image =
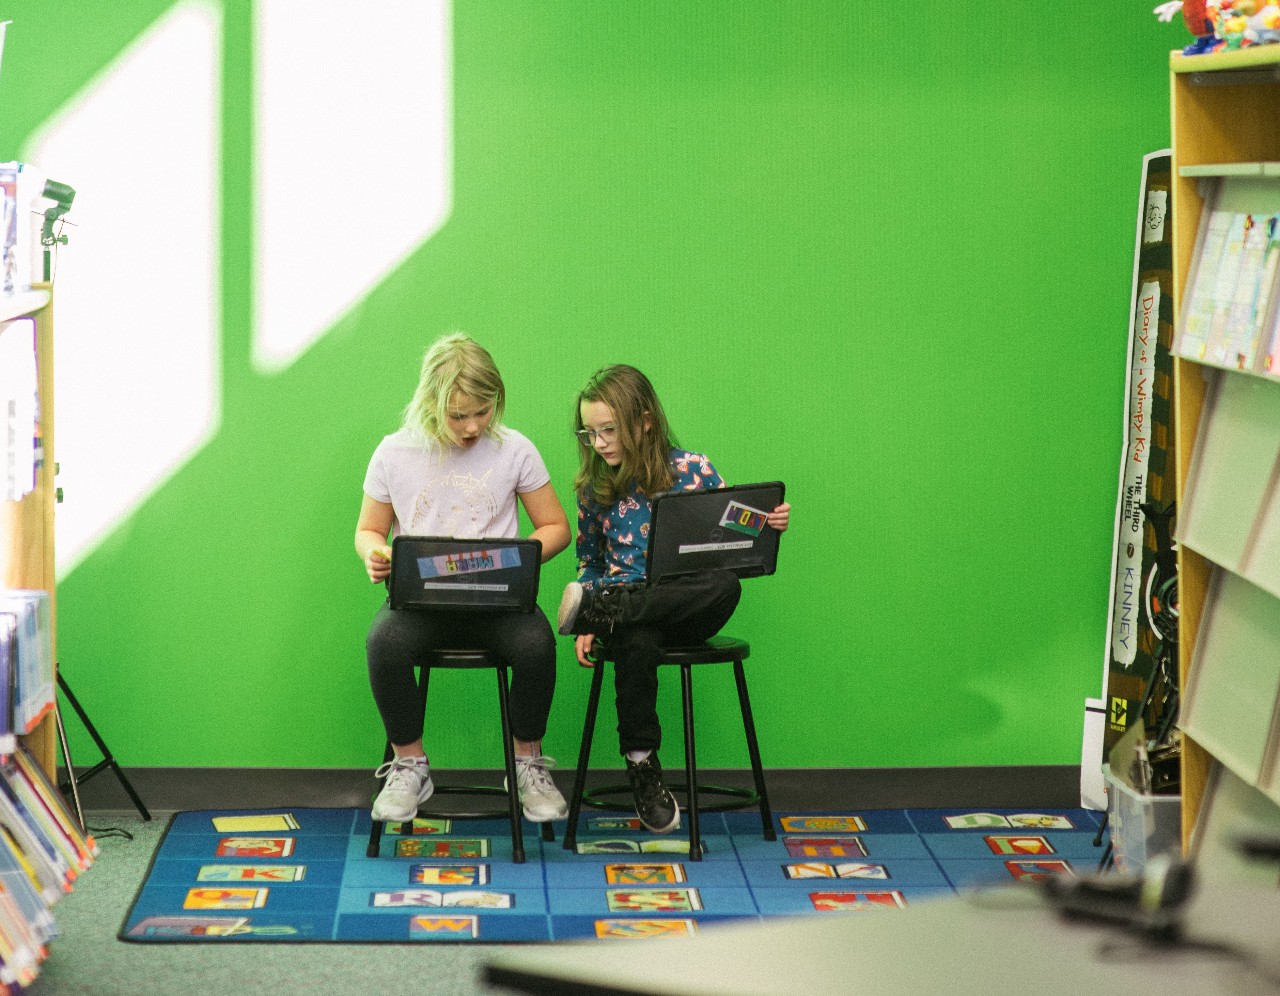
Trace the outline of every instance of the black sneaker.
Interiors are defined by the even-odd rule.
[[[680,821],[679,810],[675,799],[662,782],[662,769],[655,753],[638,763],[627,758],[627,776],[633,793],[637,815],[644,826],[653,833],[666,833],[678,827]]]
[[[631,587],[627,585],[600,586],[588,591],[579,582],[571,582],[566,586],[557,615],[557,628],[560,635],[610,634],[629,604]]]

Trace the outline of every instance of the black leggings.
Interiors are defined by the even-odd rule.
[[[662,648],[698,644],[716,634],[733,614],[742,593],[739,579],[731,571],[704,571],[631,593],[629,607],[606,639],[608,655],[615,663],[615,686],[620,752],[658,749],[661,745],[661,728],[656,708],[658,688],[657,670]]]
[[[366,641],[369,675],[374,699],[391,743],[399,746],[414,742],[423,734],[424,717],[413,669],[422,659],[424,652],[431,649],[483,649],[492,651],[509,664],[512,676],[510,694],[511,729],[514,739],[536,743],[544,736],[556,681],[556,646],[549,622],[539,607],[528,613],[426,612],[407,609],[393,611],[384,603],[375,616]]]

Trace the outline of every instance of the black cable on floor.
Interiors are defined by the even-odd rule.
[[[121,827],[97,827],[87,826],[87,831],[95,836],[95,838],[120,837],[130,841],[134,840],[134,835]]]

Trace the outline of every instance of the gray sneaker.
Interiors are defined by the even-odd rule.
[[[583,585],[575,581],[566,585],[557,614],[557,632],[562,635],[571,635],[585,592]]]
[[[557,614],[557,632],[562,635],[580,635],[589,633],[601,635],[611,634],[618,623],[624,620],[634,622],[636,613],[635,596],[644,586],[634,583],[619,583],[608,585],[597,585],[588,591],[581,583],[574,581],[566,586]]]
[[[541,823],[567,818],[569,807],[549,775],[549,769],[555,766],[555,760],[545,756],[516,756],[517,787],[525,818],[533,822]]]
[[[387,779],[373,804],[371,815],[373,820],[388,822],[403,822],[411,820],[416,816],[419,806],[433,795],[434,788],[430,775],[429,764],[425,758],[397,757],[377,768],[374,776]]]

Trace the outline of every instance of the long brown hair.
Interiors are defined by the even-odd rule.
[[[677,446],[661,404],[651,383],[641,371],[629,365],[609,365],[594,373],[579,393],[574,409],[575,430],[583,429],[581,407],[583,402],[601,402],[609,408],[613,416],[621,449],[621,463],[615,468],[609,466],[590,444],[580,441],[580,468],[574,482],[575,490],[580,496],[593,498],[601,504],[610,505],[629,490],[633,480],[645,494],[652,496],[670,487],[675,479],[668,451]]]

